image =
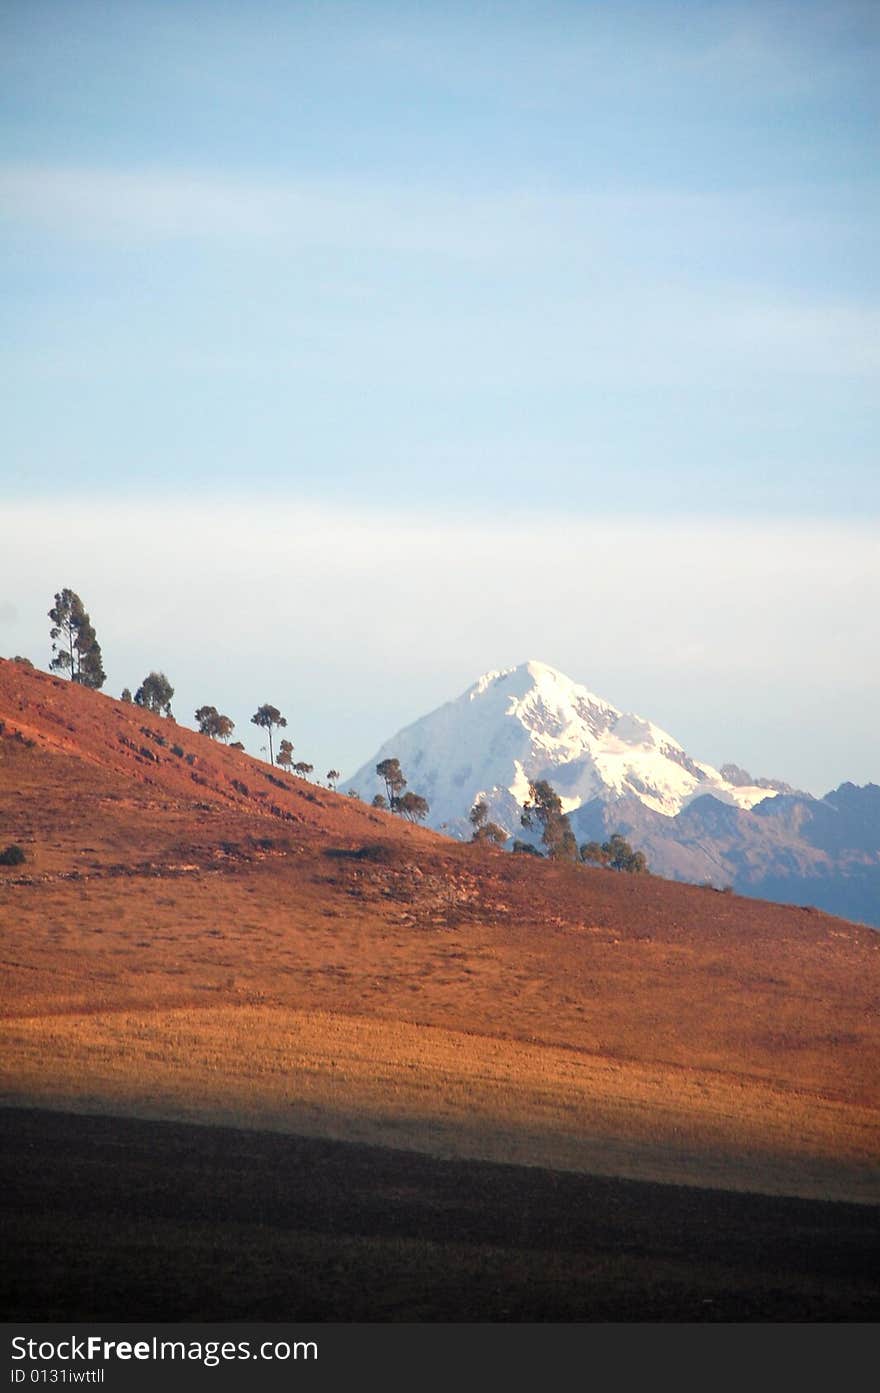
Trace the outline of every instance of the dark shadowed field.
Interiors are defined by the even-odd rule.
[[[880,1211],[875,1207],[669,1186],[490,1163],[450,1161],[390,1149],[232,1129],[20,1109],[2,1109],[2,1203],[6,1253],[2,1303],[5,1320],[526,1321],[766,1321],[871,1321],[880,1310]]]

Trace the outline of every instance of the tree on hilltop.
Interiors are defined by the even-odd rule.
[[[340,776],[340,771],[332,769],[327,772],[327,781],[330,789],[335,792]]]
[[[307,778],[313,771],[314,767],[312,764],[303,761],[293,765],[293,772],[301,777]]]
[[[275,763],[289,773],[293,763],[293,753],[294,747],[291,741],[287,739],[281,739],[279,747],[279,753],[275,759]]]
[[[609,839],[607,846],[610,853],[609,864],[611,868],[629,873],[642,873],[647,871],[648,867],[646,858],[643,852],[634,850],[629,842],[625,840],[621,834],[615,832]]]
[[[195,718],[198,723],[200,733],[207,735],[213,739],[219,739],[227,743],[234,728],[234,723],[229,717],[218,712],[217,707],[205,705],[196,710]]]
[[[589,842],[581,846],[580,851],[581,860],[588,864],[593,864],[632,874],[644,873],[648,871],[648,862],[643,852],[634,850],[628,841],[619,833],[614,833],[605,843]]]
[[[145,678],[135,694],[134,701],[137,705],[158,714],[164,713],[167,717],[171,716],[171,703],[174,693],[174,689],[166,675],[162,672],[151,671]]]
[[[270,764],[275,764],[272,735],[273,726],[283,728],[287,726],[287,721],[275,706],[268,704],[262,704],[250,719],[252,723],[268,731]]]
[[[567,817],[562,810],[561,799],[547,780],[539,780],[529,784],[529,801],[524,805],[521,817],[521,824],[528,829],[540,828],[542,842],[552,859],[577,860],[578,851],[576,841]]]
[[[502,846],[507,840],[507,833],[497,824],[488,820],[488,806],[484,798],[474,804],[469,815],[469,819],[474,829],[471,840],[475,843],[490,845]]]
[[[385,783],[388,806],[392,811],[396,811],[399,797],[405,788],[407,782],[400,768],[399,759],[395,758],[387,758],[376,764],[376,773]]]
[[[424,796],[408,791],[396,799],[396,811],[406,819],[412,822],[424,821],[429,811],[429,805]]]
[[[50,662],[50,670],[66,672],[73,681],[93,689],[101,689],[106,679],[102,664],[102,654],[89,616],[80,597],[68,587],[55,594],[55,602],[47,616],[53,621],[50,630],[53,656]]]

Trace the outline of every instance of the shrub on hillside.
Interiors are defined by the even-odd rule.
[[[390,862],[394,859],[392,850],[383,843],[367,843],[353,853],[355,858],[381,864]]]
[[[514,838],[511,851],[515,854],[521,854],[533,856],[541,858],[543,854],[538,848],[533,845],[518,838]]]
[[[0,854],[0,865],[7,866],[16,866],[25,862],[26,858],[25,852],[21,846],[17,844],[9,844]]]

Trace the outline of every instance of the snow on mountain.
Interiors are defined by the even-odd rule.
[[[532,660],[511,669],[483,674],[466,692],[395,734],[344,784],[368,800],[385,789],[374,768],[383,759],[397,757],[410,789],[426,797],[430,805],[429,824],[459,834],[469,833],[468,812],[478,798],[486,798],[492,819],[512,834],[519,834],[521,809],[531,780],[548,779],[559,795],[566,813],[592,800],[634,796],[654,812],[673,817],[693,799],[708,794],[745,810],[775,793],[766,787],[730,783],[710,765],[693,760],[676,740],[649,720],[620,710],[548,665]]]

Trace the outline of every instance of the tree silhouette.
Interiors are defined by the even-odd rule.
[[[427,816],[429,809],[429,804],[425,798],[413,792],[408,791],[396,799],[396,811],[406,819],[412,822],[423,821]]]
[[[279,753],[275,761],[278,766],[290,772],[293,762],[292,756],[294,747],[291,741],[287,739],[281,739],[279,747]]]
[[[218,712],[215,707],[206,705],[199,708],[195,713],[195,718],[198,723],[200,732],[214,739],[220,739],[227,742],[234,728],[234,723],[229,717]]]
[[[619,833],[613,833],[606,843],[588,842],[580,847],[581,860],[589,864],[595,864],[631,874],[640,874],[648,871],[648,862],[643,852],[634,850],[628,841]]]
[[[532,856],[541,859],[543,855],[540,850],[528,842],[515,838],[512,845],[512,852],[515,854],[523,854]]]
[[[50,630],[53,656],[50,662],[50,670],[67,672],[72,681],[99,690],[106,680],[102,665],[102,654],[89,616],[80,597],[68,587],[55,594],[55,603],[48,613],[52,623]]]
[[[497,824],[488,820],[488,807],[487,802],[483,799],[475,803],[470,812],[469,818],[474,828],[471,840],[475,843],[490,845],[502,846],[507,840],[507,833]]]
[[[302,777],[306,777],[313,772],[314,765],[306,762],[299,762],[293,765],[293,772]]]
[[[269,742],[270,764],[275,764],[272,735],[272,730],[275,726],[283,728],[287,726],[287,721],[276,707],[269,704],[262,704],[251,718],[251,723],[267,730]]]
[[[530,800],[524,805],[521,817],[522,826],[530,829],[540,827],[541,839],[549,856],[555,859],[576,860],[578,853],[577,844],[566,815],[562,811],[562,805],[559,796],[546,779],[529,783]]]
[[[399,797],[406,786],[407,781],[403,775],[397,758],[387,758],[376,765],[376,773],[385,782],[387,800],[391,810],[396,811]]]
[[[389,807],[387,798],[382,793],[377,793],[373,798],[371,802],[372,807],[379,810],[388,810]]]
[[[158,714],[163,712],[167,717],[171,717],[171,703],[174,693],[174,689],[165,673],[152,671],[145,678],[135,694],[134,703]]]
[[[340,777],[340,771],[331,768],[327,773],[328,786],[334,791],[336,791],[336,786]]]
[[[642,873],[648,870],[646,856],[640,851],[635,851],[620,833],[614,833],[609,839],[607,845],[610,853],[609,864],[611,868],[629,873]]]

